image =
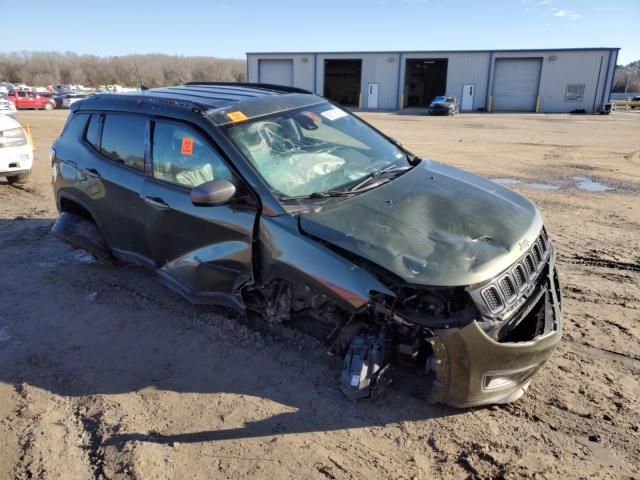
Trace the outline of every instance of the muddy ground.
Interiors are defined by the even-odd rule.
[[[445,119],[391,114],[362,114],[414,151],[485,176],[520,181],[509,186],[533,199],[541,209],[559,252],[559,268],[564,285],[566,321],[563,343],[523,398],[512,405],[464,410],[429,405],[422,399],[419,378],[403,377],[379,399],[353,405],[336,388],[340,361],[330,357],[314,341],[296,332],[264,329],[226,310],[193,306],[159,284],[153,274],[138,268],[120,268],[103,264],[58,242],[48,233],[56,215],[51,189],[48,148],[64,123],[66,112],[20,111],[18,120],[31,126],[37,156],[30,183],[21,189],[0,180],[0,478],[326,478],[636,478],[640,477],[640,114],[622,111],[609,116],[470,114]],[[604,182],[611,190],[600,190],[584,181]]]

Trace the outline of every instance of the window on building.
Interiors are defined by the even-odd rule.
[[[100,152],[110,159],[141,171],[144,171],[144,161],[145,139],[146,127],[147,119],[142,116],[112,114],[114,115],[105,115],[103,127]]]
[[[152,152],[153,173],[155,178],[191,188],[215,179],[232,180],[231,173],[220,156],[198,133],[188,126],[169,122],[156,122],[153,133]]]
[[[565,95],[565,101],[570,102],[579,102],[583,101],[584,90],[585,86],[583,85],[567,85]]]

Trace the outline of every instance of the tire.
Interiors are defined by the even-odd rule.
[[[50,111],[54,109],[55,108],[53,104],[51,102],[47,102],[46,104],[45,102],[44,108],[46,111]]]
[[[8,176],[6,178],[9,184],[23,184],[27,182],[30,176],[30,171],[26,171],[19,174],[18,175]]]
[[[53,226],[51,231],[54,236],[73,247],[82,249],[102,260],[116,264],[115,260],[105,239],[96,224],[91,221],[79,216],[66,212],[62,212],[60,216]]]

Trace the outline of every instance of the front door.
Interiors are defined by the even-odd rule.
[[[226,179],[236,183],[238,190],[242,189],[218,152],[207,139],[205,134],[186,124],[165,120],[156,120],[153,125],[151,154],[152,175],[146,179],[140,196],[147,205],[146,222],[148,239],[155,264],[162,278],[174,288],[195,301],[233,304],[237,299],[238,289],[252,278],[252,235],[257,212],[257,206],[241,199],[243,195],[239,194],[227,204],[214,206],[194,206],[190,197],[191,190],[202,183],[216,179]]]
[[[368,98],[367,107],[371,109],[378,109],[379,87],[379,83],[369,83],[368,86]]]
[[[461,110],[465,111],[469,111],[473,110],[473,104],[475,89],[476,88],[474,84],[468,84],[463,86],[463,92],[461,106]]]

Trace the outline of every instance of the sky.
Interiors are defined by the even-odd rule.
[[[54,2],[31,0],[22,6],[14,1],[0,0],[2,24],[0,31],[0,51],[71,51],[82,54],[109,56],[133,53],[158,53],[243,58],[246,52],[409,50],[453,50],[594,47],[620,47],[619,65],[640,59],[640,0],[317,0],[313,1],[273,0],[194,0],[183,3],[164,0],[141,2],[117,0],[98,2],[67,0],[58,8],[51,8]],[[28,21],[11,21],[15,8],[28,17]]]

